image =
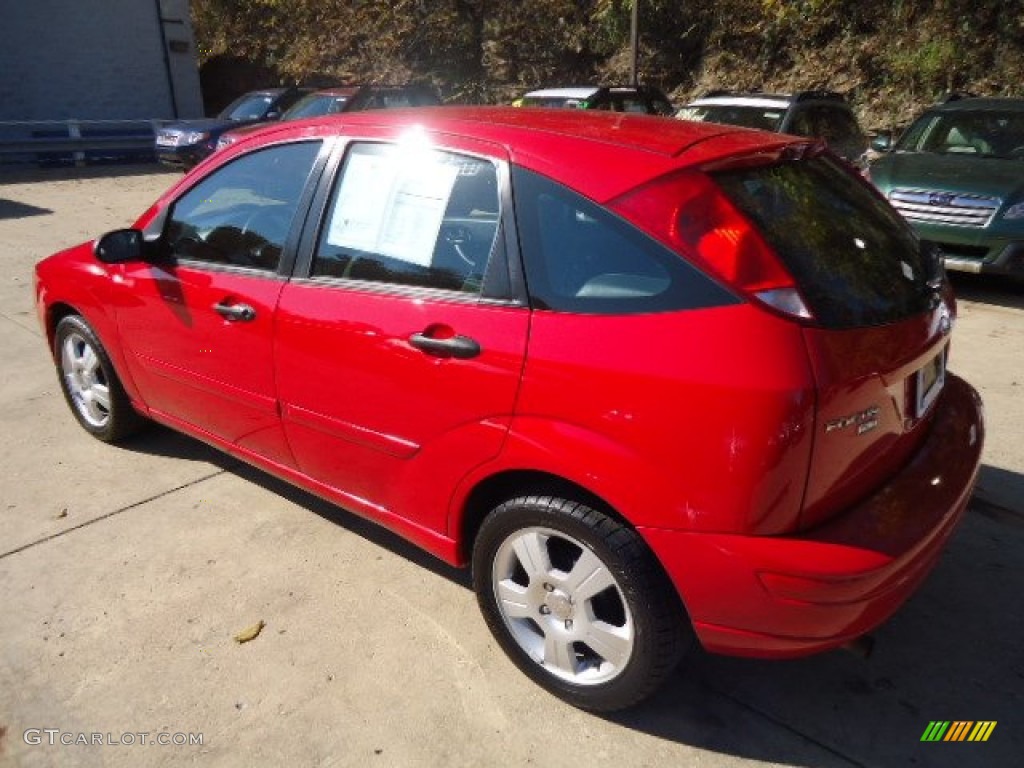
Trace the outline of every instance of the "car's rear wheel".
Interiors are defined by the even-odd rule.
[[[147,422],[133,407],[119,380],[107,354],[90,325],[81,316],[71,315],[60,319],[55,331],[55,358],[62,390],[71,409],[81,426],[92,435],[106,442],[114,442],[138,431]]]
[[[674,669],[692,637],[677,596],[646,545],[636,532],[604,513],[578,502],[545,496],[525,496],[502,503],[485,518],[473,548],[473,580],[480,607],[493,634],[510,658],[536,682],[575,706],[592,711],[612,711],[630,706],[653,692]]]

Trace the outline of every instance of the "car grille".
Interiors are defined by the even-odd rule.
[[[997,198],[930,190],[893,189],[889,195],[889,201],[907,220],[979,228],[987,227],[1001,204],[1001,200]]]

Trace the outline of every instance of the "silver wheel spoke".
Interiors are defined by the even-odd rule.
[[[616,668],[621,668],[628,660],[632,649],[633,637],[632,627],[629,623],[623,627],[616,627],[600,621],[592,621],[580,639],[595,652]]]
[[[497,585],[497,592],[501,609],[505,616],[511,619],[533,618],[536,613],[536,608],[531,606],[528,596],[528,590],[510,580],[504,580]]]
[[[569,640],[566,636],[562,636],[559,632],[549,629],[545,635],[544,648],[544,664],[554,668],[571,677],[577,674],[577,665],[575,653]]]
[[[536,531],[530,531],[518,537],[513,543],[513,548],[521,566],[528,576],[531,583],[536,579],[545,577],[549,574],[551,567],[546,545],[548,537]]]
[[[81,367],[82,372],[89,375],[94,375],[99,367],[99,360],[93,349],[90,345],[85,345],[78,362]]]
[[[92,401],[105,412],[109,413],[110,409],[110,394],[107,386],[96,383],[91,389]]]
[[[610,571],[591,550],[584,548],[579,558],[563,583],[563,587],[571,594],[577,603],[585,602],[616,583]]]

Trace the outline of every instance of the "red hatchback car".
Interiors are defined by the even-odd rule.
[[[886,620],[924,580],[964,512],[978,471],[983,439],[982,406],[973,388],[945,370],[955,303],[938,261],[885,202],[850,169],[815,143],[731,127],[629,115],[485,108],[359,113],[283,124],[241,140],[174,185],[135,225],[45,259],[35,269],[38,310],[70,408],[83,428],[104,441],[123,438],[149,419],[177,428],[391,529],[451,564],[470,565],[482,613],[502,648],[534,680],[579,707],[605,711],[628,706],[656,689],[694,640],[713,652],[766,657],[794,657],[850,643]]]

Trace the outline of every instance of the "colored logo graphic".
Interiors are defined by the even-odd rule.
[[[930,721],[921,738],[921,742],[950,741],[960,742],[967,741],[980,742],[988,740],[998,721]]]

